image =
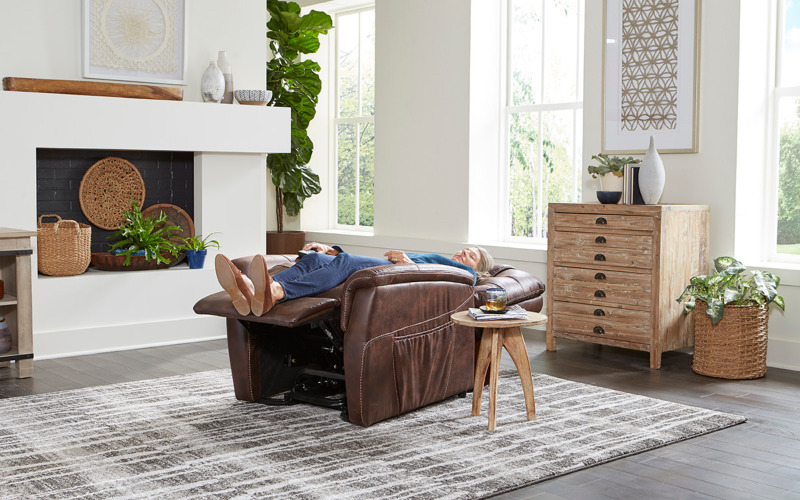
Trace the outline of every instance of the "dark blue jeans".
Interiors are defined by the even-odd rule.
[[[387,259],[361,256],[345,253],[341,253],[335,256],[314,252],[304,256],[291,267],[276,274],[272,279],[282,285],[286,296],[284,300],[316,295],[333,288],[345,281],[350,275],[359,270],[371,267],[392,264]]]

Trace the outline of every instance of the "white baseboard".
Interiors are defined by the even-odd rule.
[[[780,368],[797,371],[800,371],[800,342],[792,340],[779,339],[769,338],[768,348],[767,363],[768,367]]]
[[[202,341],[224,338],[226,334],[225,318],[210,316],[199,316],[182,319],[133,324],[115,325],[38,333],[34,332],[34,351],[35,359],[45,359],[141,348]]]

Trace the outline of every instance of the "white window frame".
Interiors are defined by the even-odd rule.
[[[374,231],[374,226],[360,226],[360,143],[356,141],[356,161],[355,172],[356,178],[355,219],[356,225],[339,224],[338,219],[338,125],[343,124],[355,124],[372,123],[374,128],[374,116],[361,116],[362,101],[360,97],[361,89],[359,84],[359,117],[339,118],[339,37],[335,27],[340,16],[358,14],[369,11],[375,11],[375,3],[368,3],[331,12],[334,22],[334,41],[330,49],[330,76],[333,90],[330,102],[330,143],[331,147],[330,182],[330,220],[329,225],[332,229],[370,233]],[[361,51],[359,46],[358,77],[359,83],[361,79]],[[360,33],[361,24],[359,21],[359,43],[361,39]]]
[[[783,39],[785,7],[785,0],[778,0],[774,28],[776,33],[773,38],[776,42],[773,61],[774,67],[774,80],[771,103],[771,125],[767,169],[765,169],[766,199],[774,202],[766,205],[764,217],[768,223],[764,224],[766,231],[764,242],[763,254],[768,262],[800,264],[800,255],[782,254],[777,252],[777,236],[780,159],[780,128],[779,105],[782,99],[788,97],[795,97],[800,99],[800,86],[786,87],[781,86],[781,68],[783,56]]]
[[[510,172],[509,127],[512,113],[538,113],[538,130],[542,131],[542,113],[549,111],[573,111],[573,143],[572,147],[573,169],[573,202],[580,201],[582,182],[582,159],[578,153],[582,148],[582,144],[578,144],[578,137],[583,138],[583,131],[577,129],[583,125],[583,116],[578,124],[577,113],[583,110],[583,96],[584,90],[583,79],[584,70],[581,58],[576,63],[576,88],[581,100],[571,102],[524,105],[513,105],[511,101],[513,96],[511,87],[512,81],[510,55],[510,48],[512,34],[511,23],[512,12],[510,0],[502,0],[501,5],[503,14],[501,32],[502,41],[501,76],[503,82],[501,96],[501,119],[500,198],[500,212],[499,217],[501,241],[525,244],[539,244],[546,243],[546,225],[541,228],[541,237],[524,237],[511,235],[510,190]],[[577,46],[584,52],[585,24],[584,11],[579,2],[578,21],[584,28],[578,30]],[[542,18],[542,25],[545,26],[547,13],[546,5],[543,1]],[[538,133],[538,151],[541,152],[543,147],[543,134]],[[542,69],[540,84],[543,89],[545,71]],[[544,47],[546,30],[542,28],[542,42]],[[537,186],[540,200],[543,194],[542,186]],[[542,65],[546,61],[543,56]]]

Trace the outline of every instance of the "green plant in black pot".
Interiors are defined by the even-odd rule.
[[[116,254],[125,256],[123,266],[130,266],[133,255],[143,255],[146,261],[155,259],[158,263],[169,264],[172,260],[167,256],[177,257],[181,248],[169,238],[175,238],[174,233],[181,231],[180,226],[167,226],[167,216],[162,212],[158,218],[144,217],[136,201],[131,201],[132,209],[128,211],[124,211],[125,223],[107,239],[116,240],[111,246],[111,252]]]
[[[723,317],[726,305],[761,307],[773,303],[777,305],[783,310],[785,306],[784,298],[777,293],[777,288],[780,283],[780,278],[769,272],[757,270],[751,270],[749,274],[744,274],[747,269],[742,263],[731,257],[720,257],[714,260],[715,273],[709,276],[703,275],[692,277],[688,286],[677,300],[679,303],[684,301],[684,314],[688,314],[695,309],[697,300],[707,304],[706,313],[711,319],[713,324],[717,324]]]

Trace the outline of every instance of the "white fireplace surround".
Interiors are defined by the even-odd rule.
[[[125,150],[194,151],[194,220],[197,234],[216,232],[224,253],[235,257],[265,252],[267,174],[265,153],[287,152],[290,144],[290,114],[288,109],[233,105],[14,92],[0,92],[0,188],[0,226],[36,230],[36,148]],[[224,319],[196,316],[191,308],[198,299],[219,289],[213,270],[214,252],[210,252],[203,271],[180,266],[165,270],[116,273],[92,270],[75,277],[49,277],[33,272],[33,310],[34,348],[36,359],[224,337]]]

